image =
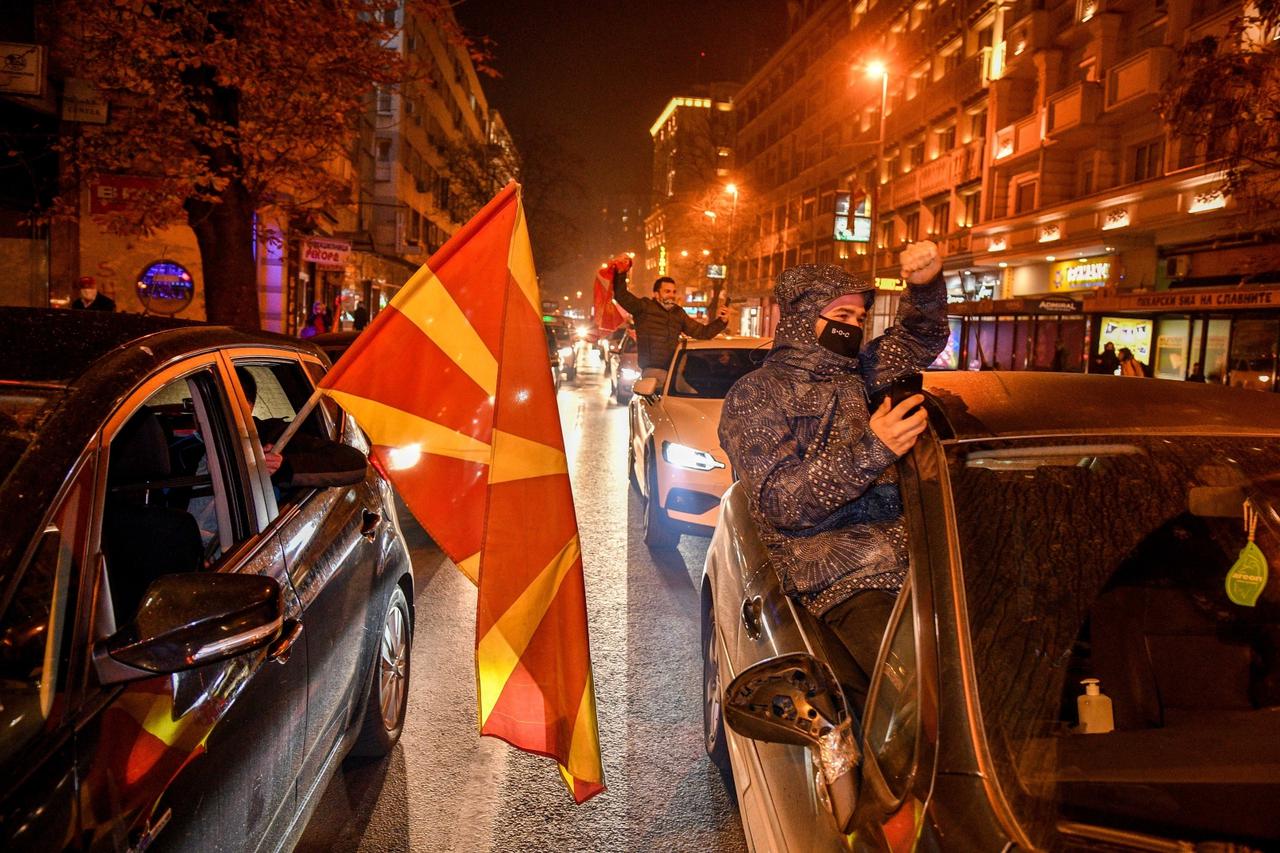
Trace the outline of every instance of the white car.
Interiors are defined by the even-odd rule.
[[[674,548],[682,533],[709,536],[717,523],[721,497],[734,479],[717,434],[723,399],[737,379],[761,365],[772,343],[771,338],[722,336],[709,340],[682,340],[674,355],[664,386],[651,377],[636,381],[629,411],[629,474],[632,484],[646,500],[645,541],[651,548]]]

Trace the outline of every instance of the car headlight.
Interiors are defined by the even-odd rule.
[[[566,346],[559,349],[559,354],[563,357],[567,358],[573,355],[574,351],[572,347]]]
[[[633,381],[639,378],[641,374],[641,371],[631,368],[621,368],[620,375],[623,381]]]
[[[672,442],[664,441],[662,447],[664,459],[669,463],[678,467],[701,471],[708,471],[718,468],[724,468],[725,464],[717,460],[708,452],[692,448]]]
[[[587,338],[589,333],[589,328],[585,326],[581,326],[576,328],[576,335],[579,340],[583,340]]]

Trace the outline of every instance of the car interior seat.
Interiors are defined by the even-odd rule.
[[[193,516],[184,510],[165,506],[160,482],[170,475],[169,445],[161,422],[150,408],[144,406],[124,425],[111,443],[106,496],[103,516],[102,545],[117,626],[133,618],[150,582],[165,574],[200,571],[202,564],[202,546],[199,528]]]

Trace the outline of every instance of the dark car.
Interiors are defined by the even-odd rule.
[[[324,371],[319,349],[299,340],[216,327],[89,312],[0,308],[0,627],[0,850],[275,850],[293,845],[332,773],[346,753],[384,755],[398,739],[405,716],[412,623],[412,573],[387,482],[360,458],[369,448],[356,423],[327,402],[312,410],[292,444],[359,461],[327,489],[297,484],[331,476],[315,467],[272,482],[258,431],[293,418]],[[284,465],[298,464],[286,447]]]
[[[747,509],[741,483],[726,493],[702,584],[706,747],[736,785],[746,836],[754,850],[1275,850],[1280,839],[1280,585],[1273,581],[1251,602],[1266,574],[1246,549],[1249,539],[1273,567],[1280,561],[1280,402],[1264,394],[1198,384],[1057,373],[927,373],[929,429],[898,467],[912,566],[886,630],[865,709],[848,710],[842,685],[858,681],[849,654],[832,632],[783,593]]]
[[[610,395],[621,405],[628,404],[633,395],[632,387],[641,374],[638,364],[638,352],[634,329],[630,326],[623,326],[613,332],[607,340],[606,368],[610,382]]]
[[[553,380],[553,385],[556,390],[560,389],[561,381],[562,363],[558,342],[554,333],[550,327],[544,324],[544,332],[548,353],[550,368]]]
[[[558,353],[560,357],[560,369],[565,380],[573,382],[577,375],[577,342],[575,336],[575,331],[568,319],[556,317],[548,321],[544,319],[544,324],[552,333],[556,342]]]
[[[336,363],[339,359],[355,341],[361,332],[353,330],[343,330],[318,334],[310,338],[310,342],[321,349],[328,357],[331,363]]]

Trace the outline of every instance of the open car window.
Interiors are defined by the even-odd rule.
[[[1054,828],[1062,821],[1139,830],[1172,838],[1275,837],[1280,819],[1257,803],[1280,794],[1280,583],[1267,584],[1252,604],[1242,602],[1229,577],[1249,542],[1244,505],[1258,518],[1253,544],[1271,566],[1280,565],[1280,442],[1260,437],[1141,437],[992,442],[951,448],[949,464],[977,684],[985,735],[1000,782],[1037,846],[1053,847]],[[1108,733],[1092,733],[1098,700],[1081,701],[1085,679],[1096,679],[1110,709]]]
[[[682,350],[668,385],[668,392],[671,396],[716,399],[723,399],[736,381],[759,366],[763,361],[765,352],[744,348],[700,349]]]

